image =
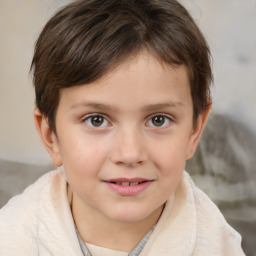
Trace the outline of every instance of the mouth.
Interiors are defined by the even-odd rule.
[[[123,196],[133,196],[138,194],[144,191],[145,190],[152,184],[153,180],[146,179],[142,178],[136,178],[130,179],[124,178],[121,178],[117,179],[112,179],[105,181],[104,181],[109,188],[116,193]]]
[[[108,182],[119,185],[126,186],[135,186],[148,181],[150,180],[142,179],[124,179],[120,178],[122,179],[112,180],[106,181]]]

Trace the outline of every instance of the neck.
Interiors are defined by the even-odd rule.
[[[85,204],[84,203],[81,209],[81,199],[74,195],[71,206],[74,221],[79,232],[83,240],[88,243],[107,248],[120,251],[131,251],[157,222],[163,210],[163,206],[157,209],[149,216],[140,221],[134,222],[125,222],[113,220],[108,218],[101,213]]]

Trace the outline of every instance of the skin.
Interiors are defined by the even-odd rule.
[[[161,63],[148,52],[144,51],[120,65],[116,69],[110,71],[98,80],[90,84],[62,89],[56,117],[56,125],[57,135],[50,130],[46,118],[41,115],[39,110],[35,109],[34,116],[37,129],[46,148],[56,166],[63,165],[68,183],[73,193],[72,211],[75,223],[83,239],[87,242],[100,246],[123,251],[130,251],[152,227],[160,217],[164,204],[174,193],[180,182],[186,162],[194,153],[208,116],[210,107],[198,116],[197,122],[193,124],[193,107],[186,67],[182,65],[174,68]],[[149,186],[140,193],[132,196],[123,196],[110,189],[104,181],[123,177],[131,179],[141,177],[151,181]],[[98,115],[96,125],[92,120],[91,115]],[[154,122],[156,116],[162,120]]]

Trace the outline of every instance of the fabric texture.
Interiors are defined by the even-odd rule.
[[[112,254],[111,256],[118,255],[120,254],[130,256],[139,256],[141,251],[142,251],[148,240],[150,236],[153,231],[154,227],[143,237],[143,238],[133,249],[130,253],[122,252],[117,253],[117,251],[110,250],[105,248],[102,248],[102,252],[104,250],[111,251],[106,255],[104,254],[100,254],[106,256]],[[101,248],[96,246],[90,245],[89,247],[87,243],[84,242],[77,229],[76,227],[76,231],[79,242],[84,256],[96,256],[96,252],[95,254],[90,250],[90,247],[92,248],[96,250],[98,250]]]
[[[67,184],[65,176],[62,170],[56,170],[43,176],[34,184],[30,186],[21,194],[11,199],[0,211],[0,256],[11,256],[16,255],[23,256],[60,256],[83,256],[77,236],[71,212],[67,194]],[[227,224],[224,218],[218,209],[206,195],[193,184],[188,174],[184,172],[183,178],[175,193],[174,200],[167,201],[165,208],[148,241],[141,252],[139,256],[168,256],[172,255],[179,256],[230,256],[241,256],[245,255],[241,248],[241,236]]]
[[[93,256],[128,256],[128,252],[122,252],[113,250],[100,247],[95,246],[90,244],[87,244],[87,246]]]

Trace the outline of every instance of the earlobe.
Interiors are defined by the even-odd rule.
[[[208,117],[211,109],[212,104],[210,100],[208,101],[210,102],[205,110],[201,113],[199,115],[194,125],[190,136],[188,148],[187,146],[187,153],[186,158],[187,160],[191,158],[194,154],[195,152],[201,136],[203,132],[205,126],[207,122]]]
[[[37,107],[34,111],[34,119],[36,128],[39,135],[44,145],[50,156],[52,161],[55,166],[59,166],[62,165],[62,162],[60,153],[58,140],[55,134],[50,128],[48,124],[47,118],[41,114],[41,113]]]

